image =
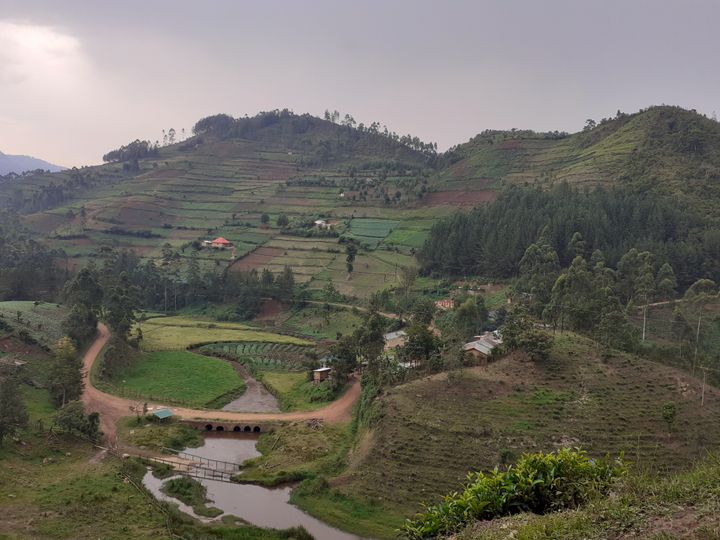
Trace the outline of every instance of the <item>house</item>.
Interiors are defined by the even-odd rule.
[[[435,306],[440,310],[446,311],[454,308],[454,300],[450,299],[443,299],[435,301]]]
[[[173,414],[171,410],[166,408],[162,408],[157,410],[153,413],[153,417],[159,422],[163,422],[171,418]]]
[[[474,336],[473,340],[463,345],[463,351],[476,359],[486,362],[495,348],[502,344],[502,337],[496,332],[487,332],[478,336]]]
[[[218,237],[210,242],[210,246],[214,248],[220,249],[224,249],[232,246],[232,243],[230,242],[226,239],[222,237]]]
[[[314,226],[319,229],[324,230],[328,230],[333,228],[332,224],[327,220],[323,219],[319,219],[314,221]]]
[[[313,370],[313,383],[317,384],[324,381],[329,379],[333,368],[327,367],[322,367]]]
[[[384,349],[389,350],[405,344],[407,333],[403,330],[399,330],[393,332],[387,333],[383,336],[385,343]]]

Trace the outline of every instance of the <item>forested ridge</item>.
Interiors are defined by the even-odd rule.
[[[702,277],[716,280],[720,279],[720,231],[712,221],[680,202],[656,193],[623,187],[582,190],[564,183],[547,190],[536,187],[513,186],[504,190],[493,204],[476,208],[470,213],[458,213],[435,224],[426,243],[417,256],[424,272],[451,276],[484,275],[499,278],[510,278],[517,275],[526,249],[542,235],[558,254],[561,265],[568,266],[576,255],[569,247],[570,241],[576,232],[585,240],[581,255],[589,256],[596,250],[601,250],[608,265],[614,266],[629,249],[652,251],[659,261],[671,264],[683,289]]]

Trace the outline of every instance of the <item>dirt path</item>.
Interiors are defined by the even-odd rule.
[[[350,421],[353,407],[360,395],[360,382],[354,379],[348,390],[339,399],[325,407],[314,411],[279,413],[248,413],[214,410],[206,410],[167,406],[175,415],[188,420],[212,420],[234,422],[288,421],[318,419],[331,423]],[[87,412],[100,412],[100,427],[109,443],[113,444],[117,442],[117,423],[122,417],[131,416],[130,407],[134,405],[133,401],[108,394],[99,390],[92,385],[90,378],[90,372],[97,357],[110,338],[110,333],[106,326],[100,323],[98,327],[98,336],[83,357],[84,370],[83,374],[84,390],[82,397]],[[149,403],[150,407],[164,407],[165,405],[158,403]]]
[[[266,389],[264,385],[251,376],[250,374],[240,362],[228,361],[245,382],[246,388],[241,396],[222,407],[222,411],[241,412],[254,412],[263,413],[280,411],[277,398]]]

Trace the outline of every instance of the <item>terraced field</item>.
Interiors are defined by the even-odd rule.
[[[694,460],[720,447],[720,434],[714,426],[720,421],[720,393],[715,389],[707,389],[704,408],[700,406],[700,382],[674,370],[623,353],[603,359],[592,342],[570,334],[558,338],[552,356],[547,362],[533,363],[509,356],[489,366],[465,372],[463,376],[449,381],[445,374],[416,381],[394,389],[382,398],[382,418],[364,443],[370,448],[365,459],[338,482],[340,491],[367,500],[378,501],[407,514],[419,510],[421,502],[435,502],[443,494],[459,488],[469,470],[487,470],[513,460],[525,451],[551,450],[560,446],[579,446],[598,456],[623,453],[637,471],[664,472],[690,466]],[[663,419],[662,410],[666,403],[675,403],[678,411],[677,420],[669,427]]]
[[[68,315],[68,309],[58,304],[44,303],[37,303],[30,301],[9,301],[0,303],[0,334],[4,333],[1,326],[8,326],[17,333],[24,332],[44,347],[51,348],[65,335],[61,327],[63,319]]]
[[[280,370],[297,371],[303,369],[302,363],[308,353],[313,352],[311,347],[285,343],[252,342],[218,343],[204,345],[197,350],[201,353],[239,361],[253,370]]]

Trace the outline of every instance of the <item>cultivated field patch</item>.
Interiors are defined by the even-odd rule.
[[[225,322],[218,322],[175,316],[148,319],[137,324],[142,328],[143,336],[141,348],[146,351],[171,350],[183,350],[190,346],[223,341],[234,342],[246,341],[280,343],[286,343],[300,345],[310,345],[308,341],[289,336],[256,330],[244,324]]]

